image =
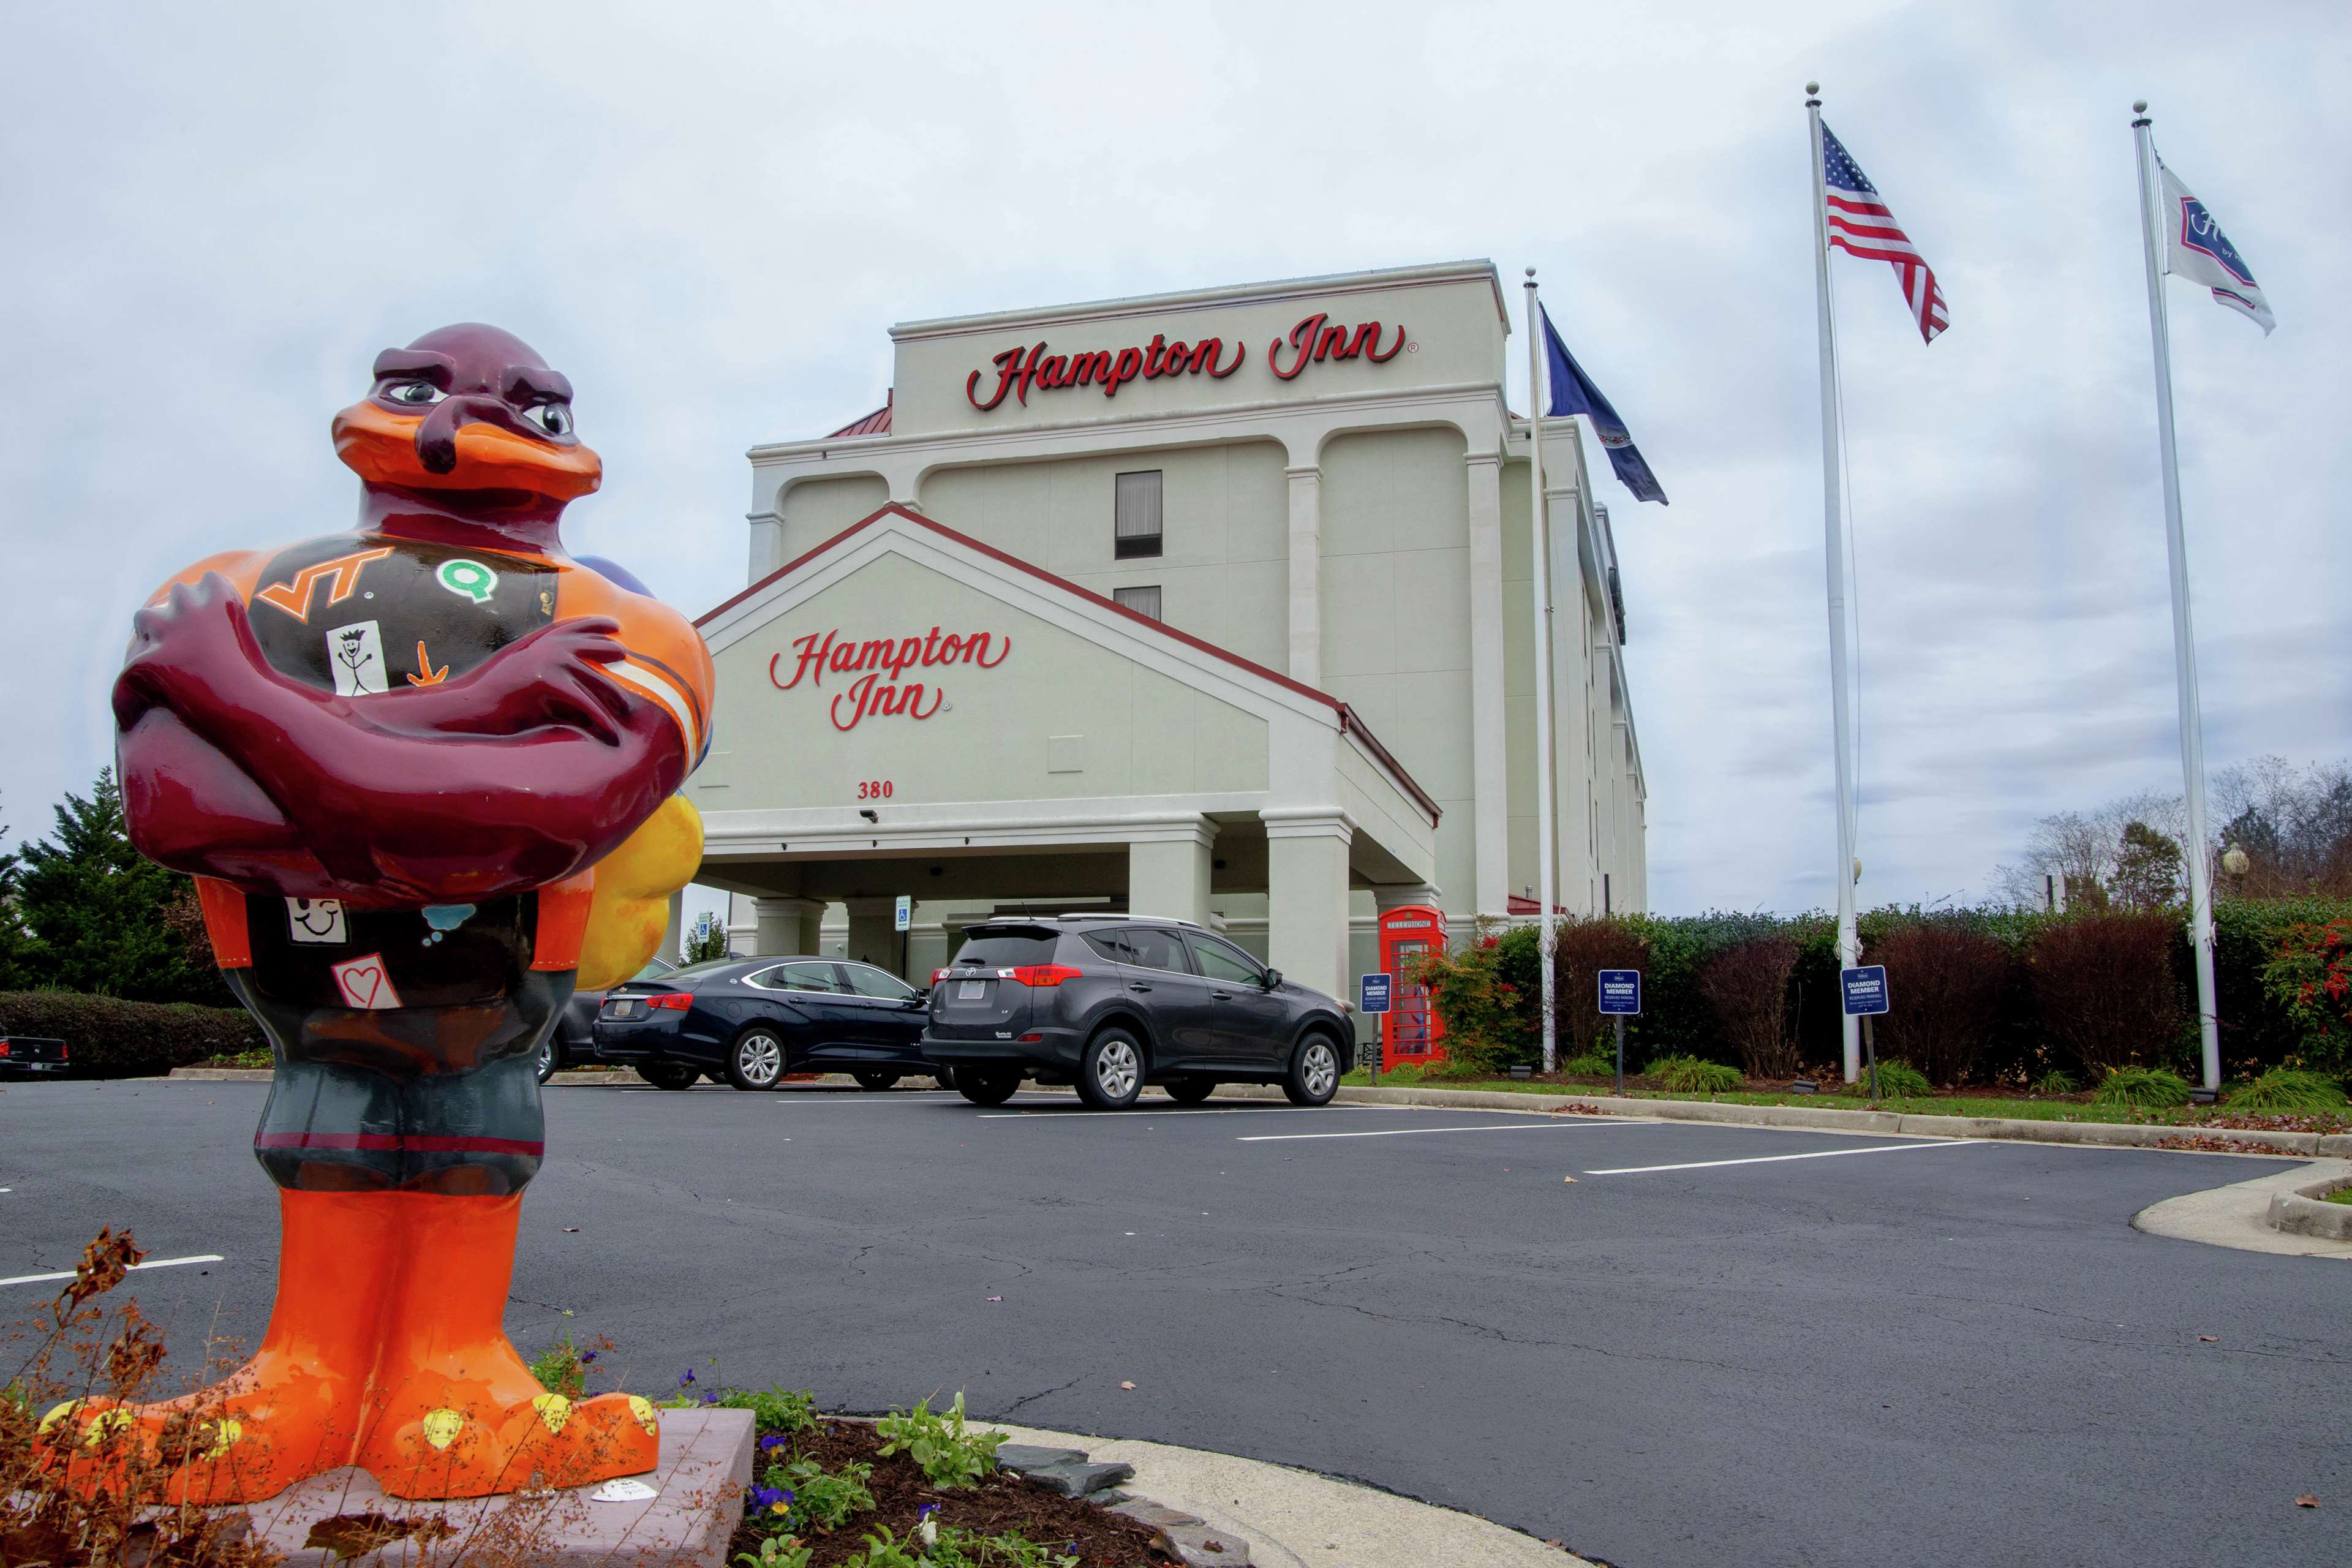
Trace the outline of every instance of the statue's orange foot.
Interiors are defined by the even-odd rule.
[[[253,1377],[250,1368],[225,1383],[191,1396],[156,1404],[129,1405],[103,1398],[70,1401],[49,1409],[39,1423],[43,1466],[81,1490],[133,1489],[167,1504],[211,1505],[252,1501],[271,1497],[306,1477],[350,1463],[351,1432],[336,1431],[330,1408],[304,1408],[306,1403]]]
[[[389,1495],[407,1499],[469,1497],[585,1485],[655,1470],[659,1454],[656,1409],[641,1395],[611,1394],[578,1400],[543,1392],[514,1405],[466,1407],[445,1404],[411,1413],[404,1420],[382,1420],[356,1459]]]

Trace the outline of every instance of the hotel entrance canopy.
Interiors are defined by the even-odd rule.
[[[1345,994],[1350,889],[1422,898],[1434,888],[1439,807],[1341,700],[1139,614],[901,505],[890,504],[791,562],[700,618],[719,674],[712,752],[688,787],[707,823],[706,861],[696,880],[760,900],[763,950],[814,950],[816,913],[828,902],[886,899],[1088,900],[1209,923],[1211,891],[1262,891],[1267,898],[1269,962],[1307,984]]]

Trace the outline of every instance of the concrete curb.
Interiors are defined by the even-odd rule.
[[[2326,1178],[2300,1184],[2289,1190],[2271,1193],[2265,1218],[2272,1228],[2284,1233],[2352,1243],[2352,1205],[2325,1201],[2326,1194],[2352,1182],[2352,1166],[2344,1166]]]
[[[1346,1086],[1336,1096],[1343,1103],[1407,1105],[1549,1114],[1576,1103],[1615,1115],[1738,1125],[1888,1134],[2135,1147],[2159,1147],[2166,1139],[2190,1135],[2245,1147],[2245,1152],[2352,1157],[2352,1134],[2257,1131],[2202,1127],[1941,1116],[1826,1108],[1757,1106],[1725,1102],[1620,1097],[1614,1095]],[[1227,1085],[1217,1090],[1220,1097],[1265,1099],[1280,1097],[1280,1089],[1253,1085]]]
[[[1591,1568],[1584,1559],[1487,1520],[1310,1471],[1209,1451],[1141,1440],[1112,1439],[988,1422],[1023,1445],[1084,1449],[1091,1460],[1132,1466],[1136,1476],[1124,1489],[1199,1519],[1212,1531],[1247,1544],[1249,1563],[1263,1568],[1428,1568],[1437,1564],[1477,1564],[1481,1568]]]
[[[2352,1215],[2352,1206],[2315,1203],[2304,1194],[2315,1191],[2323,1192],[2352,1181],[2352,1160],[2313,1162],[2300,1167],[2202,1192],[2189,1194],[2152,1205],[2133,1216],[2132,1226],[2148,1235],[2270,1254],[2352,1259],[2352,1234],[2344,1239],[2284,1231],[2271,1221],[2282,1197],[2313,1208],[2338,1209]]]

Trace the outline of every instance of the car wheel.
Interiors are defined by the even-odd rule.
[[[1184,1079],[1171,1082],[1163,1086],[1165,1092],[1179,1104],[1192,1105],[1202,1103],[1210,1098],[1218,1086],[1215,1080],[1205,1079]]]
[[[901,1076],[898,1072],[876,1069],[855,1070],[851,1075],[863,1089],[875,1092],[886,1091],[896,1086]]]
[[[956,1070],[952,1065],[940,1065],[929,1069],[929,1073],[938,1087],[943,1089],[954,1089],[957,1086]]]
[[[1000,1106],[1008,1101],[1020,1087],[1021,1079],[1017,1072],[993,1071],[964,1066],[955,1070],[955,1088],[961,1096],[973,1104],[987,1107]]]
[[[786,1051],[782,1039],[768,1028],[754,1027],[739,1036],[730,1053],[726,1068],[727,1079],[737,1089],[746,1091],[765,1091],[774,1089],[784,1074]]]
[[[1122,1028],[1107,1028],[1096,1036],[1082,1055],[1076,1086],[1079,1096],[1097,1110],[1123,1110],[1133,1104],[1141,1090],[1143,1073],[1143,1049],[1135,1037]]]
[[[671,1090],[681,1090],[692,1088],[701,1075],[700,1069],[689,1065],[666,1062],[639,1064],[635,1069],[641,1078],[656,1089]]]
[[[1329,1103],[1336,1094],[1340,1073],[1338,1052],[1328,1036],[1318,1032],[1306,1036],[1295,1051],[1284,1084],[1286,1096],[1295,1106],[1320,1106]]]
[[[559,1043],[551,1033],[540,1046],[535,1070],[538,1082],[544,1086],[562,1066],[562,1053]]]

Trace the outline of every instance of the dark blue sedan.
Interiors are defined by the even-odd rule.
[[[918,1045],[927,1019],[926,994],[873,965],[816,957],[728,958],[689,965],[657,977],[633,979],[607,993],[594,1020],[593,1039],[598,1059],[630,1066],[656,1088],[685,1089],[704,1075],[747,1091],[772,1089],[789,1072],[847,1072],[866,1089],[887,1089],[907,1074],[929,1072]]]

